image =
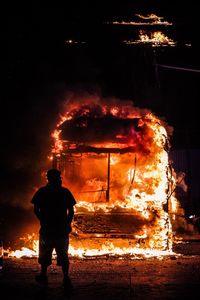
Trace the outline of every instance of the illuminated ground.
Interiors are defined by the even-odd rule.
[[[178,244],[174,246],[174,250],[182,256],[176,256],[166,257],[161,260],[156,258],[137,260],[123,260],[105,257],[80,260],[80,259],[71,258],[70,274],[74,285],[74,293],[70,296],[65,295],[61,285],[62,279],[61,269],[54,265],[49,271],[49,286],[44,288],[35,283],[34,278],[39,269],[37,263],[37,259],[27,259],[23,258],[19,259],[9,258],[4,258],[4,267],[0,282],[0,290],[5,299],[18,299],[22,300],[37,299],[85,299],[89,300],[106,299],[143,299],[147,300],[156,299],[196,299],[195,295],[199,292],[200,276],[200,240],[195,240],[182,244]]]

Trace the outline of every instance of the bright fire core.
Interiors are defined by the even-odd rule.
[[[80,100],[67,102],[66,111],[53,134],[54,144],[52,151],[53,166],[61,169],[63,176],[63,185],[69,187],[77,201],[72,232],[70,236],[70,254],[81,257],[93,255],[135,255],[140,254],[158,256],[160,252],[168,254],[172,252],[172,228],[169,212],[176,210],[177,200],[171,195],[176,183],[175,174],[171,169],[168,156],[169,152],[169,141],[170,127],[163,121],[147,110],[135,108],[131,102],[113,100],[105,101],[95,96]]]

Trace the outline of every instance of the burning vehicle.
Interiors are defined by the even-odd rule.
[[[172,248],[176,230],[180,225],[184,228],[188,226],[180,201],[176,198],[175,190],[180,176],[172,168],[170,160],[170,139],[173,130],[165,121],[160,119],[147,109],[136,108],[131,101],[120,101],[116,99],[105,100],[95,96],[78,99],[71,99],[66,103],[65,112],[52,135],[53,141],[50,158],[52,167],[61,169],[63,185],[71,190],[76,199],[75,214],[70,239],[69,254],[83,258],[93,256],[115,256],[135,258],[153,256],[174,255]],[[10,256],[38,256],[38,241],[34,233],[22,239],[33,246],[24,247],[20,250],[10,252]]]
[[[54,142],[51,156],[53,167],[59,168],[63,175],[63,183],[71,189],[77,201],[71,241],[72,252],[81,254],[86,253],[122,253],[131,254],[145,250],[154,251],[171,251],[173,237],[171,220],[169,212],[177,209],[178,203],[172,192],[176,184],[175,174],[169,163],[169,138],[172,130],[168,125],[146,109],[135,108],[131,101],[121,101],[111,100],[107,102],[99,98],[89,98],[78,101],[72,101],[67,104],[66,114],[62,118],[53,134]]]

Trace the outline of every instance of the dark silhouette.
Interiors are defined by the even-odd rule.
[[[71,224],[74,214],[74,206],[76,202],[71,192],[66,188],[62,186],[61,172],[56,169],[51,169],[47,171],[47,185],[39,188],[32,198],[31,202],[34,206],[34,212],[40,222],[39,239],[39,256],[38,261],[41,266],[41,273],[35,277],[36,281],[42,284],[48,284],[47,269],[52,263],[52,254],[54,248],[57,256],[57,265],[62,267],[63,275],[63,286],[68,289],[72,288],[72,286],[69,275],[69,260],[68,256],[69,238],[69,234],[71,231]]]

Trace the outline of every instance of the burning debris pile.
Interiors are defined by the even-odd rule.
[[[52,135],[54,142],[51,156],[53,167],[59,168],[63,173],[63,185],[70,188],[77,201],[69,252],[80,257],[99,255],[125,255],[134,256],[138,254],[154,256],[172,253],[172,244],[173,236],[170,215],[180,207],[173,193],[176,185],[176,175],[169,163],[169,153],[170,147],[169,140],[172,130],[165,122],[161,120],[148,110],[134,107],[131,101],[120,101],[115,99],[103,100],[98,97],[88,97],[80,100],[68,102],[65,108],[66,112]]]

